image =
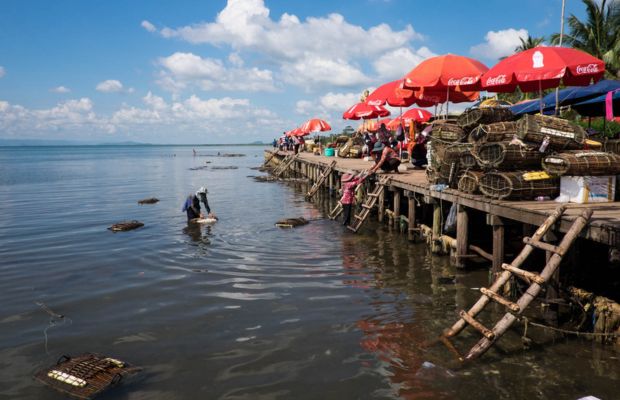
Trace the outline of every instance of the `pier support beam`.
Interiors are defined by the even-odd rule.
[[[398,229],[400,224],[400,209],[401,197],[401,193],[400,189],[396,188],[394,188],[393,195],[393,225],[395,229]]]
[[[442,247],[441,249],[441,244],[439,239],[441,235],[441,228],[442,214],[440,204],[433,200],[432,204],[433,206],[433,216],[432,233],[431,252],[436,254],[441,253]]]
[[[329,173],[329,177],[328,181],[329,191],[330,196],[333,196],[334,190],[334,173],[333,171]]]
[[[416,221],[415,197],[414,193],[408,191],[404,193],[408,200],[408,224],[407,237],[409,241],[415,241]]]
[[[498,274],[503,271],[501,267],[505,256],[505,231],[503,219],[495,215],[487,214],[487,224],[492,226],[492,237],[493,241],[492,260],[491,274],[490,281],[493,282]]]
[[[378,201],[378,221],[383,223],[385,211],[385,190],[384,190],[379,194]]]
[[[465,266],[469,247],[468,228],[468,224],[469,222],[467,210],[463,205],[457,205],[457,224],[456,251],[455,264],[457,268],[464,268]]]

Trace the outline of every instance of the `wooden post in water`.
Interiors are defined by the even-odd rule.
[[[408,199],[408,231],[407,237],[409,241],[415,241],[415,233],[416,225],[415,218],[416,220],[415,200],[415,196],[414,192],[407,191],[405,194]]]
[[[329,174],[329,178],[328,182],[329,188],[329,192],[330,196],[333,196],[334,190],[334,173],[332,170]]]
[[[466,264],[466,257],[468,253],[469,244],[468,231],[468,214],[465,206],[459,204],[457,207],[457,236],[455,264],[457,268],[464,268]]]
[[[378,220],[379,222],[383,222],[384,218],[385,208],[385,190],[382,190],[378,198]],[[376,183],[379,184],[381,183]]]
[[[439,203],[433,199],[432,203],[433,205],[433,217],[432,232],[431,253],[441,253],[441,245],[439,239],[441,235],[442,226],[442,215],[441,208]]]
[[[558,316],[559,308],[557,302],[559,296],[560,274],[560,267],[559,265],[551,276],[546,287],[545,298],[548,302],[543,310],[543,317],[546,323],[552,326],[558,326]],[[543,241],[554,244],[559,240],[553,232],[549,231],[543,236]],[[548,263],[553,255],[554,253],[550,251],[545,251],[546,261]]]
[[[499,273],[503,271],[501,267],[504,261],[505,253],[504,246],[505,248],[505,232],[503,220],[499,217],[495,215],[487,214],[487,224],[492,226],[492,234],[493,242],[492,259],[491,276],[490,280],[494,281]]]
[[[393,195],[393,226],[396,230],[397,229],[399,228],[400,220],[400,211],[401,193],[399,188],[394,188]]]

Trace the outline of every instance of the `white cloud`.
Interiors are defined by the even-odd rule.
[[[71,91],[70,89],[64,86],[60,86],[50,89],[50,92],[57,93],[61,94],[68,93]]]
[[[2,78],[6,73],[6,71],[4,67],[0,66],[0,78]]]
[[[334,111],[342,113],[348,108],[358,102],[360,98],[360,94],[352,93],[336,93],[328,92],[328,93],[319,98],[319,104],[327,110]]]
[[[297,114],[309,117],[318,117],[323,118],[329,121],[340,121],[342,118],[342,113],[352,105],[359,102],[360,94],[358,93],[339,93],[330,92],[314,100],[300,100],[295,103],[295,111]]]
[[[393,50],[387,52],[382,55],[373,62],[373,66],[377,72],[378,76],[384,80],[394,80],[402,77],[421,62],[427,58],[435,56],[437,55],[431,51],[426,47],[422,47],[414,52],[409,48],[404,47]]]
[[[342,15],[335,13],[322,17],[309,17],[302,22],[297,16],[285,13],[277,20],[270,18],[270,11],[265,5],[263,0],[229,0],[226,6],[217,16],[214,22],[203,22],[173,29],[165,28],[160,30],[160,34],[167,38],[178,38],[194,44],[211,44],[217,46],[226,45],[235,50],[228,59],[233,66],[240,67],[238,55],[243,51],[268,57],[271,62],[279,66],[284,80],[289,83],[302,86],[321,85],[349,86],[364,83],[369,80],[362,68],[367,59],[373,59],[395,50],[409,47],[410,41],[423,38],[409,24],[401,30],[395,30],[385,23],[366,28],[347,22]]]
[[[169,91],[177,93],[190,86],[196,86],[203,90],[209,90],[220,89],[234,91],[238,90],[251,91],[275,91],[272,71],[268,70],[255,68],[228,67],[221,60],[201,57],[192,53],[177,52],[167,57],[159,58],[159,65],[164,68],[159,74],[158,82],[161,87]]]
[[[496,59],[513,54],[516,47],[520,45],[520,38],[526,39],[528,36],[528,31],[524,29],[515,30],[517,29],[510,28],[505,30],[495,31],[489,31],[485,36],[485,42],[471,47],[470,52],[473,56],[483,58],[495,60]]]
[[[96,87],[96,90],[101,92],[108,93],[119,92],[123,91],[123,86],[121,82],[117,80],[108,80],[100,82]]]
[[[146,31],[150,32],[154,32],[157,30],[155,26],[150,22],[146,20],[141,21],[141,25]]]

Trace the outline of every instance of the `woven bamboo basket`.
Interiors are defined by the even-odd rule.
[[[523,147],[519,145],[512,145],[508,142],[491,142],[480,145],[475,151],[475,155],[479,166],[484,169],[516,170],[519,169],[540,168],[541,160],[544,155],[535,148],[529,147]]]
[[[477,108],[468,110],[461,114],[457,122],[460,127],[467,131],[472,129],[481,124],[487,124],[505,121],[510,121],[514,119],[514,115],[510,109],[501,107],[488,107],[484,108]]]
[[[461,170],[476,167],[476,160],[471,151],[474,145],[467,143],[453,143],[445,146],[442,158],[437,162],[436,170],[438,173],[438,183],[442,183],[449,184],[451,188],[457,188],[458,182],[458,177]]]
[[[465,193],[474,194],[479,193],[480,178],[485,174],[480,171],[467,170],[467,171],[462,172],[458,181],[458,191]]]
[[[443,141],[454,142],[464,139],[466,135],[465,131],[459,126],[453,123],[442,122],[440,123],[434,123],[431,132],[432,137]]]
[[[468,142],[475,143],[498,142],[500,141],[511,140],[517,133],[517,123],[512,121],[508,122],[500,122],[489,124],[483,124],[473,129],[468,138]]]
[[[620,154],[620,139],[614,139],[610,140],[606,140],[603,145],[603,151],[616,154]]]
[[[523,176],[524,171],[506,172],[495,171],[486,173],[480,180],[479,188],[484,195],[495,199],[510,200],[531,200],[539,196],[546,196],[553,198],[559,196],[559,188],[560,182],[559,178],[552,178],[526,181]]]
[[[620,174],[620,155],[604,152],[589,150],[579,150],[575,151],[569,151],[547,156],[542,159],[542,167],[548,173],[555,176],[568,175],[578,176],[615,175]]]
[[[525,141],[537,143],[542,143],[547,136],[549,139],[549,148],[556,150],[582,149],[586,138],[586,132],[582,127],[569,121],[551,116],[531,115],[526,115],[518,121],[518,136]]]

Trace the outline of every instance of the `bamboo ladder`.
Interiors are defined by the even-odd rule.
[[[511,264],[502,264],[503,271],[490,288],[480,288],[482,295],[478,301],[467,311],[462,310],[459,314],[460,318],[452,327],[444,331],[439,340],[461,361],[470,361],[482,355],[501,337],[536,297],[541,290],[543,285],[551,278],[558,267],[562,259],[576,238],[587,224],[592,214],[592,209],[585,209],[581,215],[576,218],[558,246],[540,241],[543,237],[562,215],[567,207],[563,205],[557,208],[544,222],[531,237],[524,237],[525,246]],[[482,334],[483,338],[463,357],[449,339],[459,334],[468,324]],[[500,321],[490,330],[479,322],[475,318],[491,300],[509,309]],[[513,275],[529,283],[529,288],[515,303],[497,294]],[[544,268],[539,274],[524,270],[519,268],[535,248],[550,252],[552,255],[548,260]]]
[[[288,155],[282,160],[281,164],[278,165],[274,171],[274,175],[277,179],[278,178],[285,172],[296,159],[298,155],[294,154],[295,155]]]
[[[321,174],[317,180],[306,194],[306,198],[309,199],[313,197],[318,191],[320,187],[324,182],[325,180],[333,170],[336,165],[336,161],[335,160],[331,162]]]
[[[278,153],[278,151],[276,150],[274,151],[273,151],[269,157],[264,161],[263,166],[263,167],[267,167],[269,163]]]
[[[347,226],[348,229],[354,232],[358,231],[365,221],[370,213],[370,211],[375,205],[378,199],[381,194],[385,189],[385,187],[389,182],[391,178],[389,177],[380,177],[378,182],[377,182],[373,191],[368,193],[364,201],[361,205],[362,209],[360,213],[355,215],[354,218],[353,224]]]

